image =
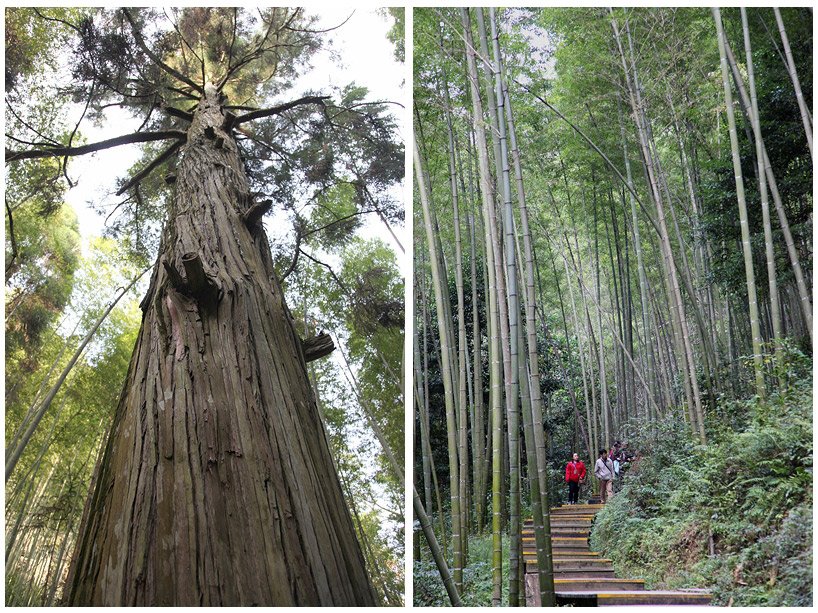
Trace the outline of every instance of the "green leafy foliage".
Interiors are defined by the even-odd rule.
[[[739,410],[748,417],[741,428],[720,428],[706,447],[695,444],[681,423],[667,419],[656,438],[631,440],[642,453],[626,474],[621,490],[596,518],[591,545],[613,559],[615,567],[623,576],[644,577],[653,588],[704,587],[713,590],[715,604],[745,606],[811,606],[812,596],[812,402],[809,379],[801,379],[786,392],[771,398],[769,402],[725,403],[724,412]]]
[[[471,534],[468,545],[470,562],[464,570],[464,588],[462,598],[464,606],[481,607],[491,606],[493,593],[492,568],[492,555],[493,547],[491,535],[476,536]],[[413,570],[414,592],[414,606],[449,606],[450,602],[441,581],[436,567],[427,549],[421,549],[425,558],[414,561]],[[503,574],[507,577],[508,569],[509,540],[504,534],[503,543]],[[502,606],[508,606],[508,583],[504,581],[501,599]]]
[[[9,266],[6,279],[6,338],[5,353],[7,376],[19,369],[30,370],[45,333],[55,322],[67,304],[73,288],[75,272],[79,263],[79,233],[76,215],[70,207],[62,206],[50,215],[44,216],[32,206],[18,208],[13,218],[15,257],[11,259],[9,216],[6,217],[6,260]]]
[[[88,491],[88,485],[102,438],[109,425],[122,388],[141,320],[137,296],[131,295],[111,313],[73,369],[33,436],[6,485],[7,543],[6,605],[52,604],[50,600],[59,596],[63,567],[58,568],[58,552],[65,547],[61,564],[66,564]],[[133,266],[122,261],[122,254],[111,240],[100,239],[91,245],[89,256],[78,259],[76,273],[69,289],[71,296],[56,314],[62,315],[62,325],[50,324],[37,351],[30,356],[27,370],[14,361],[7,361],[7,388],[5,420],[7,450],[12,445],[30,407],[36,406],[63,368],[88,329],[106,307],[117,288],[133,277]]]

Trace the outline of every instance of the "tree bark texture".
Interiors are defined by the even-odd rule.
[[[375,605],[375,598],[325,438],[307,375],[303,349],[273,270],[269,247],[261,223],[246,222],[242,216],[254,204],[234,139],[222,129],[225,114],[214,86],[208,86],[193,118],[179,162],[175,196],[148,294],[143,302],[143,322],[120,401],[86,506],[67,587],[69,605]],[[204,131],[210,126],[223,141],[220,148]]]

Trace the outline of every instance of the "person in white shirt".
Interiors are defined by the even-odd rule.
[[[601,501],[604,505],[613,495],[612,483],[614,478],[614,467],[612,461],[608,458],[608,454],[607,450],[602,450],[595,464],[594,471],[595,476],[600,480],[600,493]]]

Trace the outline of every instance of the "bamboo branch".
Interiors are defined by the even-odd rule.
[[[659,229],[656,222],[632,186],[626,180],[618,169],[608,157],[585,133],[558,110],[543,98],[515,79],[512,80],[526,91],[531,94],[563,120],[578,134],[601,156],[608,166],[617,176],[625,187],[633,196],[648,220],[656,231],[659,233]]]

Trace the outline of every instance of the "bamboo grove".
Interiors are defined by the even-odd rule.
[[[431,554],[451,604],[489,604],[473,578],[479,563],[491,564],[491,604],[525,605],[521,535],[524,518],[534,518],[540,596],[544,607],[555,603],[548,509],[563,496],[559,471],[576,450],[591,468],[600,451],[636,433],[647,437],[668,420],[686,423],[692,445],[707,445],[710,433],[722,425],[721,400],[776,395],[788,385],[787,354],[812,351],[812,231],[811,16],[806,9],[439,9],[414,10],[415,321],[414,326],[415,423],[415,559]],[[474,538],[491,535],[491,560],[469,551]]]

